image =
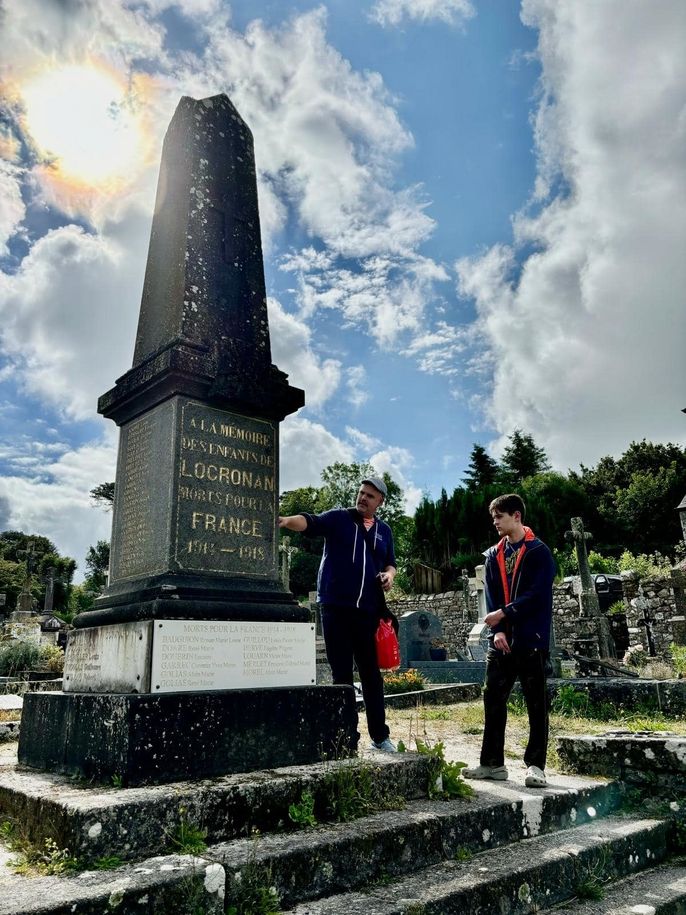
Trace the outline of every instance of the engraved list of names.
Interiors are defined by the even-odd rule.
[[[272,422],[250,418],[216,409],[194,402],[187,402],[182,405],[177,484],[177,524],[175,556],[180,568],[274,577],[276,573],[276,535],[275,522],[277,507],[276,448],[276,427]]]
[[[169,482],[171,471],[171,444],[173,424],[173,409],[170,402],[156,408],[122,428],[116,486],[112,547],[111,581],[161,570],[166,565],[165,536],[168,528]]]
[[[314,626],[310,623],[291,623],[226,621],[155,620],[151,667],[151,693],[159,692],[313,685],[316,679]]]

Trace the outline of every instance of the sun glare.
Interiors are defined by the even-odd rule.
[[[26,125],[36,146],[58,171],[63,179],[93,186],[117,183],[130,175],[143,151],[143,129],[132,105],[127,86],[105,71],[93,65],[72,65],[44,71],[23,86],[22,91],[26,113]]]

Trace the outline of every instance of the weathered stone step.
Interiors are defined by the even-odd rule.
[[[348,759],[227,776],[203,781],[125,789],[89,787],[63,776],[0,766],[0,818],[18,821],[32,842],[41,845],[47,837],[85,863],[115,853],[124,860],[172,851],[169,840],[184,822],[207,831],[207,842],[218,842],[252,833],[295,828],[288,815],[289,806],[300,801],[304,790],[311,792],[321,811],[330,780],[343,777],[353,787],[363,781],[370,790],[391,787],[393,792],[408,799],[426,797],[429,784],[435,782],[435,760],[413,753],[392,755],[377,753],[366,759]]]
[[[151,858],[136,864],[131,864],[109,871],[90,871],[67,876],[27,876],[14,874],[5,864],[6,857],[0,849],[0,915],[101,915],[112,912],[124,915],[189,915],[196,912],[205,915],[224,915],[225,874],[221,865],[199,858],[175,855]]]
[[[274,885],[283,906],[292,906],[300,901],[343,892],[382,880],[395,878],[456,856],[471,856],[484,850],[500,847],[527,837],[544,834],[590,821],[613,810],[621,798],[620,786],[560,777],[566,786],[544,791],[494,784],[480,788],[473,799],[412,801],[402,810],[374,814],[354,821],[307,829],[296,834],[276,834],[218,844],[209,848],[205,855],[223,864],[229,876],[238,873],[249,863],[261,869],[270,885]]]
[[[686,865],[667,864],[624,879],[611,886],[606,888],[602,900],[578,900],[555,910],[555,915],[686,915]]]
[[[288,915],[348,915],[359,912],[368,915],[404,915],[410,911],[426,915],[481,915],[485,913],[506,912],[510,915],[525,915],[574,897],[578,886],[589,879],[602,880],[623,876],[663,861],[667,854],[671,823],[658,820],[632,820],[620,817],[609,818],[484,852],[468,860],[446,862],[426,868],[398,881],[372,887],[368,891],[346,893],[299,904],[290,910]]]

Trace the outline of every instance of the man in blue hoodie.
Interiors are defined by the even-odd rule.
[[[549,720],[546,681],[552,620],[552,586],[555,573],[554,561],[549,549],[523,524],[525,509],[524,501],[514,493],[495,498],[488,508],[501,540],[486,552],[485,582],[488,613],[483,620],[491,629],[484,695],[485,724],[479,766],[462,771],[466,778],[504,780],[509,776],[503,760],[508,698],[516,680],[520,680],[529,718],[529,738],[524,758],[527,768],[525,783],[528,787],[546,787],[545,773]]]
[[[382,593],[391,589],[396,572],[396,563],[392,534],[388,525],[375,515],[387,494],[387,488],[382,478],[370,477],[361,482],[354,509],[338,508],[316,515],[306,513],[279,518],[279,526],[311,536],[325,536],[325,544],[319,570],[317,599],[321,606],[323,635],[334,684],[353,684],[353,659],[359,672],[372,748],[386,752],[396,752],[385,721],[383,682],[377,661],[375,636],[380,617],[388,615]]]

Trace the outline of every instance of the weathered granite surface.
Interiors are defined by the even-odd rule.
[[[36,843],[49,837],[83,861],[90,862],[115,851],[120,858],[129,859],[174,850],[168,836],[176,834],[182,821],[202,827],[210,844],[240,838],[254,832],[285,831],[290,833],[297,828],[288,816],[289,806],[300,801],[304,790],[313,794],[319,819],[323,821],[331,780],[339,778],[353,788],[363,782],[377,791],[390,788],[396,795],[412,800],[426,797],[428,787],[435,779],[435,760],[413,753],[391,755],[377,753],[366,759],[351,758],[226,776],[210,780],[131,788],[95,787],[63,776],[0,766],[0,816],[21,822]],[[593,803],[606,807],[616,804],[617,794],[602,789]],[[582,790],[597,790],[585,780],[575,780]]]
[[[557,738],[558,753],[565,766],[573,771],[587,775],[597,774],[621,779],[631,784],[648,785],[680,790],[686,794],[686,737],[665,732],[648,732],[612,731],[601,735],[561,736]]]
[[[356,743],[357,716],[353,691],[350,687],[324,686],[186,693],[166,693],[161,695],[32,693],[26,694],[19,743],[19,762],[23,765],[108,782],[116,775],[124,785],[152,784],[288,765],[313,763],[337,751],[343,754]]]

